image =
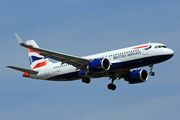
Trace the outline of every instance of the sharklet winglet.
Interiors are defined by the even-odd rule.
[[[24,45],[23,41],[21,39],[16,32],[15,35],[19,44],[22,45]]]

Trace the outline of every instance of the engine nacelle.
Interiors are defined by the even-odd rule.
[[[106,58],[102,58],[94,60],[88,63],[90,64],[87,66],[87,69],[91,72],[97,72],[106,71],[110,69],[110,61]]]
[[[148,72],[146,70],[140,69],[139,70],[135,70],[130,72],[127,78],[127,81],[129,81],[129,84],[133,84],[145,82],[148,78]]]

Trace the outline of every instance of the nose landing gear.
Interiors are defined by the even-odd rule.
[[[150,64],[149,66],[150,70],[149,74],[150,76],[154,76],[155,74],[156,73],[152,71],[153,67],[153,64]]]

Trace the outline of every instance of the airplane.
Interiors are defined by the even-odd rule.
[[[46,80],[55,81],[70,81],[77,80],[81,79],[83,83],[90,84],[91,78],[95,78],[108,77],[111,82],[107,86],[109,90],[115,90],[116,88],[114,81],[122,78],[130,84],[134,84],[146,82],[148,78],[148,72],[144,69],[136,69],[145,66],[149,66],[150,70],[149,75],[153,76],[156,74],[152,70],[154,65],[165,61],[169,59],[174,56],[174,51],[167,47],[163,44],[159,43],[150,43],[130,47],[111,51],[101,53],[88,56],[80,57],[66,54],[52,51],[40,48],[39,47],[34,40],[27,40],[26,45],[16,33],[15,35],[17,40],[20,45],[28,49],[28,53],[30,62],[31,70],[18,67],[10,66],[6,66],[19,71],[24,72],[23,77]],[[48,58],[53,59],[60,62],[54,63],[50,62]]]

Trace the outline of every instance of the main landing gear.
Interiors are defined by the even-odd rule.
[[[116,89],[116,85],[113,83],[115,79],[116,78],[112,78],[112,82],[109,84],[107,85],[109,86],[107,86],[109,90],[115,90]],[[91,79],[87,77],[83,77],[82,80],[83,83],[85,83],[89,84],[91,80]]]
[[[109,90],[115,90],[116,89],[116,85],[113,83],[115,79],[116,81],[116,78],[112,78],[112,82],[110,84],[107,85],[109,86],[107,86]]]
[[[85,83],[89,84],[91,80],[89,80],[91,79],[87,77],[83,77],[82,80],[83,83]]]
[[[85,83],[89,84],[91,81],[90,77],[89,79],[88,76],[89,71],[86,71],[85,74],[86,75],[82,78],[82,82]]]
[[[152,71],[153,67],[153,64],[150,64],[149,66],[150,70],[149,75],[154,76],[155,74],[156,73]]]

